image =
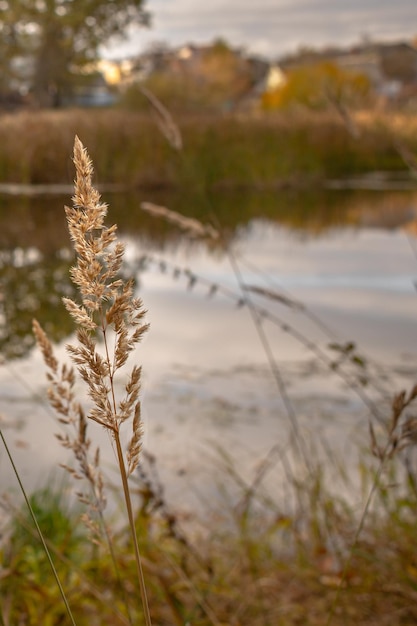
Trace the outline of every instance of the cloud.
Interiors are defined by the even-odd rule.
[[[308,0],[224,0],[214,0],[202,3],[198,0],[149,0],[147,6],[153,17],[153,27],[149,30],[131,30],[128,43],[112,45],[112,57],[115,52],[133,54],[139,52],[152,41],[164,41],[174,46],[189,42],[209,42],[220,35],[235,45],[242,45],[251,51],[271,56],[279,56],[301,45],[322,46],[332,44],[344,45],[358,41],[361,36],[368,35],[375,39],[392,39],[409,38],[417,34],[417,0]]]

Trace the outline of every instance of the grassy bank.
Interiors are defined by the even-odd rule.
[[[384,500],[383,513],[368,517],[365,532],[356,547],[343,583],[341,565],[354,533],[352,511],[343,502],[332,499],[321,501],[325,494],[316,487],[309,512],[317,514],[304,519],[291,518],[278,508],[261,515],[254,510],[261,492],[255,494],[246,511],[230,508],[222,518],[206,516],[204,534],[195,529],[189,536],[181,530],[181,518],[159,506],[157,494],[137,484],[142,494],[142,507],[136,517],[153,624],[160,626],[192,624],[196,626],[266,626],[325,625],[332,612],[331,625],[394,626],[415,624],[417,617],[416,601],[417,572],[414,554],[415,498],[395,498],[380,490],[380,503]],[[105,546],[93,544],[79,518],[79,511],[67,503],[64,496],[45,490],[34,494],[31,501],[50,547],[77,625],[82,626],[124,625],[129,623],[124,602],[129,605],[133,624],[144,624],[138,605],[134,565],[127,527],[119,525],[112,538],[118,565],[117,572]],[[14,508],[8,540],[1,548],[2,576],[0,599],[4,624],[59,624],[68,623],[57,588],[26,512]]]
[[[398,148],[417,152],[416,134],[411,131],[416,125],[414,118],[368,115],[357,118],[360,138],[352,137],[341,120],[329,114],[309,114],[248,117],[188,118],[177,120],[186,149],[180,155],[170,146],[158,128],[153,117],[122,110],[65,110],[4,115],[0,119],[0,182],[31,183],[70,183],[72,179],[71,165],[68,157],[75,132],[89,145],[101,182],[140,187],[188,186],[208,188],[217,187],[307,185],[329,178],[359,174],[377,170],[399,171],[407,169]]]

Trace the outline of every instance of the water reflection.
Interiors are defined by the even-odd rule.
[[[118,224],[120,234],[132,240],[144,251],[174,250],[181,246],[193,247],[176,228],[162,220],[157,220],[139,210],[141,200],[149,199],[205,221],[211,220],[221,224],[226,241],[236,241],[250,228],[254,220],[261,218],[288,228],[302,238],[318,237],[331,229],[373,227],[392,229],[411,220],[414,215],[417,197],[414,192],[344,192],[324,189],[316,192],[295,190],[258,193],[239,192],[195,197],[182,193],[168,195],[161,193],[143,197],[136,194],[110,194],[105,198],[111,205],[110,219]],[[56,342],[64,338],[72,331],[72,324],[61,303],[61,297],[74,294],[68,272],[71,262],[70,245],[62,206],[70,199],[55,197],[15,197],[1,196],[0,201],[0,279],[2,290],[0,305],[0,352],[6,358],[24,356],[32,347],[31,319],[36,316]],[[371,275],[361,277],[365,286],[377,280]],[[315,278],[310,276],[304,279],[304,286],[308,287]],[[212,248],[211,253],[221,257],[223,253],[221,249]],[[289,279],[282,277],[283,285]]]
[[[137,357],[144,366],[144,412],[146,448],[163,458],[161,476],[169,482],[176,472],[198,479],[200,490],[209,479],[201,461],[215,441],[238,455],[247,473],[277,438],[285,438],[285,413],[248,312],[238,305],[239,291],[227,257],[222,250],[186,240],[176,228],[140,212],[140,200],[150,200],[207,220],[214,212],[233,248],[246,282],[278,288],[306,305],[341,341],[355,340],[369,360],[370,372],[377,362],[379,380],[389,375],[396,382],[411,379],[416,366],[414,277],[417,273],[415,258],[400,226],[411,218],[417,198],[415,193],[338,192],[324,190],[316,194],[290,191],[278,194],[225,194],[199,201],[184,197],[109,195],[104,199],[110,203],[109,221],[118,223],[121,236],[128,244],[127,259],[137,278],[152,327]],[[32,481],[31,467],[43,470],[62,461],[62,450],[53,444],[53,433],[46,409],[36,398],[47,397],[40,354],[29,350],[32,344],[31,319],[36,316],[55,340],[61,341],[73,331],[70,320],[59,298],[73,292],[68,277],[71,255],[62,206],[67,198],[0,199],[0,276],[2,284],[0,343],[4,357],[25,357],[0,369],[0,409],[12,422],[25,424],[16,439],[27,442],[27,451],[16,446],[16,459]],[[341,429],[354,435],[367,426],[365,405],[336,375],[332,377],[309,349],[281,326],[264,319],[268,337],[303,428],[326,433],[335,449],[346,448],[347,437],[340,438]],[[325,349],[330,339],[303,311],[263,301],[262,305],[274,311],[284,325],[289,325]],[[153,257],[143,269],[138,260],[145,254]],[[222,285],[226,290],[211,291],[212,285]],[[64,346],[60,344],[57,354],[65,356]]]
[[[31,330],[32,320],[35,317],[41,320],[45,329],[56,341],[60,341],[73,331],[73,325],[62,305],[61,298],[65,296],[75,296],[75,289],[68,280],[68,275],[70,263],[58,256],[41,257],[31,254],[34,249],[23,250],[18,248],[9,252],[3,251],[0,258],[0,281],[2,289],[0,307],[0,353],[7,359],[24,356],[32,347],[34,343]]]
[[[415,218],[417,205],[417,193],[413,191],[400,191],[390,192],[320,189],[316,190],[246,191],[211,194],[170,193],[156,192],[144,194],[104,194],[103,199],[111,205],[110,219],[117,222],[120,232],[136,236],[149,241],[155,246],[163,247],[165,243],[173,243],[181,238],[180,232],[167,223],[155,219],[139,210],[141,201],[148,200],[204,221],[215,219],[230,237],[240,228],[248,225],[252,219],[264,218],[309,235],[315,235],[336,227],[357,226],[371,226],[381,228],[395,228]],[[63,210],[64,203],[70,203],[70,197],[33,196],[23,197],[0,195],[0,250],[35,246],[46,257],[69,244]]]

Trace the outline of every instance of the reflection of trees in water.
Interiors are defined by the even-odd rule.
[[[72,332],[73,324],[61,301],[62,296],[75,297],[75,290],[69,280],[69,273],[70,262],[57,257],[32,259],[33,251],[23,251],[19,249],[8,252],[2,250],[0,268],[1,299],[0,304],[0,354],[5,358],[12,358],[24,356],[29,352],[34,342],[32,332],[32,321],[35,316],[51,337],[56,341],[62,340]]]
[[[0,197],[0,251],[5,250],[9,251],[17,248],[26,249],[33,246],[43,255],[50,257],[62,248],[70,248],[70,242],[65,220],[64,201],[61,197]],[[66,203],[70,199],[65,198]]]
[[[288,190],[256,192],[245,190],[193,196],[189,192],[151,193],[109,195],[103,199],[111,204],[111,221],[118,224],[120,234],[136,242],[138,247],[152,250],[183,245],[186,238],[176,227],[163,220],[153,218],[140,210],[140,202],[150,200],[205,222],[213,221],[223,229],[226,241],[230,241],[255,218],[267,219],[305,235],[315,236],[331,228],[358,225],[388,228],[407,222],[414,210],[417,195],[412,192],[339,191],[323,190]],[[69,238],[66,226],[63,207],[68,198],[39,197],[27,198],[3,197],[0,201],[0,353],[7,358],[26,355],[33,344],[32,331],[32,318],[36,317],[55,341],[63,340],[72,330],[72,322],[61,302],[62,295],[74,297],[74,289],[69,278],[69,269],[72,263],[69,251]]]
[[[7,359],[26,355],[34,343],[32,333],[32,320],[35,316],[57,342],[72,332],[72,324],[61,301],[61,296],[75,293],[68,275],[71,259],[62,251],[69,247],[69,239],[65,224],[62,203],[50,198],[28,198],[2,197],[0,201],[0,354]]]
[[[112,214],[122,233],[129,234],[150,245],[161,248],[184,241],[184,236],[175,226],[142,213],[139,207],[142,200],[151,201],[188,216],[196,218],[204,222],[214,222],[215,227],[223,229],[226,240],[233,240],[240,229],[248,226],[253,219],[269,219],[274,223],[307,235],[315,236],[333,228],[368,225],[379,228],[390,228],[407,222],[417,203],[417,193],[412,191],[387,191],[331,189],[298,189],[256,190],[248,189],[202,194],[156,192],[115,196],[111,201]]]
[[[174,226],[163,220],[156,219],[141,211],[140,204],[144,201],[151,201],[204,222],[213,221],[224,230],[227,239],[232,239],[240,228],[247,226],[252,219],[265,218],[289,228],[313,235],[331,228],[371,223],[376,227],[391,227],[394,213],[400,222],[409,219],[410,211],[416,203],[417,195],[414,191],[378,191],[331,189],[300,189],[260,190],[249,187],[245,189],[213,193],[187,190],[167,191],[143,191],[136,193],[103,194],[103,200],[109,202],[111,210],[110,220],[118,224],[120,234],[137,239],[138,243],[160,248],[184,242],[184,235]],[[0,250],[35,246],[42,254],[49,257],[61,249],[70,247],[63,206],[71,200],[67,197],[0,197]]]

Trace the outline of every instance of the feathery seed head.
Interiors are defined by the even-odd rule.
[[[64,299],[64,304],[77,325],[79,345],[68,347],[69,352],[87,386],[94,405],[88,417],[108,428],[114,434],[127,419],[133,418],[135,432],[139,427],[134,415],[139,393],[140,380],[140,368],[134,367],[129,382],[125,387],[126,395],[118,404],[115,397],[113,382],[115,373],[127,363],[127,359],[149,326],[142,321],[145,314],[141,299],[134,297],[134,284],[132,280],[122,281],[119,276],[124,254],[124,245],[117,240],[117,225],[107,227],[104,222],[107,212],[107,205],[101,202],[100,195],[92,185],[93,168],[91,160],[80,140],[76,136],[73,159],[76,171],[73,207],[65,209],[70,233],[76,255],[76,264],[71,270],[71,278],[79,290],[83,304],[77,303],[68,298]],[[104,338],[104,355],[99,354],[96,339],[97,332]],[[110,331],[115,336],[110,348]]]

